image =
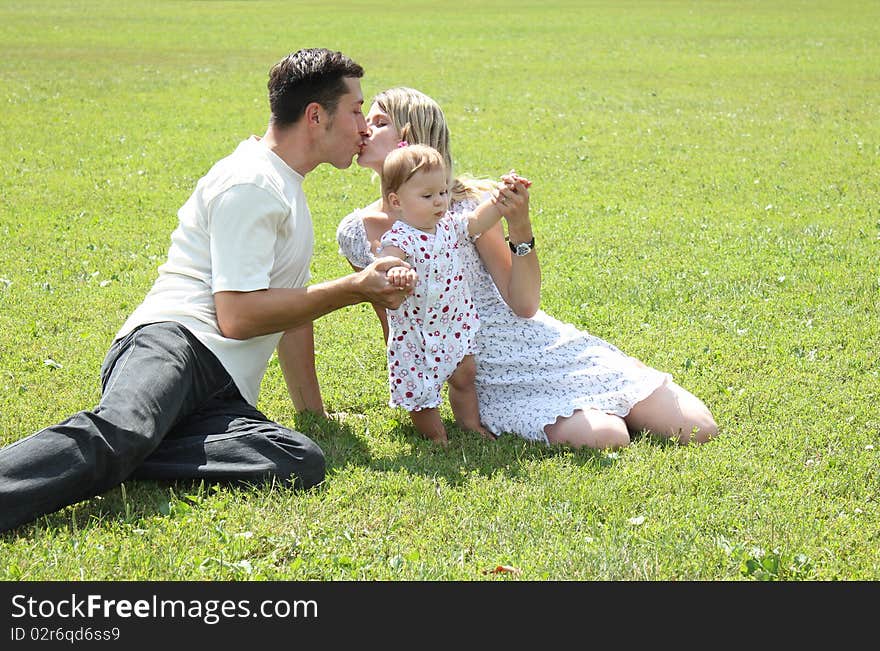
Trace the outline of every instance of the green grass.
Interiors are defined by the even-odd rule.
[[[338,47],[366,66],[365,94],[393,85],[412,85],[439,99],[450,121],[459,171],[496,176],[512,167],[533,180],[532,205],[544,276],[543,308],[667,372],[711,406],[723,434],[704,447],[679,447],[645,437],[616,454],[534,446],[510,436],[492,444],[453,429],[446,451],[417,438],[404,413],[388,409],[380,331],[368,305],[354,305],[316,323],[318,368],[327,409],[349,415],[327,423],[294,415],[276,360],[269,367],[259,405],[269,416],[313,435],[328,455],[328,479],[318,491],[133,482],[0,537],[0,579],[99,579],[794,580],[880,579],[880,416],[878,410],[880,187],[880,6],[875,2],[485,2],[438,13],[437,3],[413,2],[396,14],[367,3],[206,2],[66,2],[0,0],[0,443],[10,443],[99,400],[98,368],[114,333],[150,287],[167,248],[178,210],[201,175],[247,135],[265,131],[265,73],[282,54],[306,46]],[[317,235],[312,278],[324,280],[347,272],[333,238],[339,218],[378,193],[367,171],[321,169],[306,179]],[[485,573],[499,565],[515,566],[520,574]]]

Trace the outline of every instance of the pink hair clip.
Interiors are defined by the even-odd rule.
[[[401,148],[406,147],[410,144],[407,141],[403,140],[397,144],[397,148]]]

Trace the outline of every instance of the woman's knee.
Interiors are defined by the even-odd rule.
[[[706,442],[718,433],[718,427],[708,407],[699,399],[682,389],[683,395],[680,401],[680,408],[677,412],[678,420],[673,417],[670,427],[672,435],[681,443],[696,443],[701,444]]]
[[[626,418],[627,425],[634,431],[645,431],[675,439],[681,443],[704,443],[717,434],[718,427],[708,407],[698,398],[675,383],[671,382],[660,387],[647,398],[635,405]]]
[[[689,441],[697,443],[704,443],[718,434],[718,426],[711,413],[706,407],[698,411],[692,416],[691,420],[688,424],[688,431],[690,435]]]
[[[596,428],[593,433],[594,437],[593,445],[589,446],[598,449],[617,449],[625,447],[629,445],[631,441],[629,433],[624,425],[616,425],[612,426],[607,426]]]
[[[629,445],[630,437],[626,424],[622,418],[594,410],[587,411],[577,411],[570,417],[557,419],[555,423],[545,428],[548,439],[551,443],[567,444],[573,447],[587,447],[595,449],[618,449]]]

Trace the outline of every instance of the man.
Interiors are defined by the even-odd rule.
[[[101,368],[102,396],[99,405],[0,449],[0,532],[112,488],[128,478],[274,480],[306,488],[323,481],[325,466],[322,450],[306,436],[271,421],[255,408],[263,375],[275,347],[285,372],[299,362],[281,337],[338,308],[364,301],[396,308],[413,287],[400,290],[387,282],[386,271],[402,262],[386,257],[358,273],[306,287],[313,244],[311,217],[302,188],[303,177],[321,163],[347,169],[369,133],[362,112],[361,67],[340,52],[308,48],[286,56],[271,69],[268,83],[271,117],[263,138],[252,136],[212,167],[180,210],[167,259],[147,296],[118,332]]]

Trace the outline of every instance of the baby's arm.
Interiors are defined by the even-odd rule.
[[[469,235],[473,236],[481,234],[496,224],[502,217],[508,198],[515,199],[509,193],[517,194],[517,185],[521,186],[527,190],[531,185],[531,181],[518,175],[512,170],[508,174],[503,176],[498,188],[490,197],[480,204],[469,217],[468,226]]]
[[[475,210],[468,216],[468,234],[472,237],[481,234],[499,222],[503,215],[500,210],[501,206],[497,204],[494,196],[479,204]]]

